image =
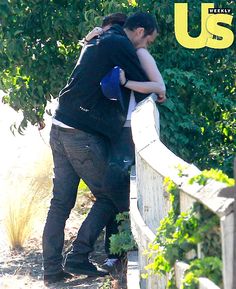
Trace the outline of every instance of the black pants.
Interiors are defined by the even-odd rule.
[[[130,127],[124,127],[119,138],[117,141],[110,144],[110,151],[108,163],[105,172],[103,184],[106,189],[110,192],[110,196],[113,202],[119,208],[119,212],[128,211],[129,209],[129,202],[130,180],[130,169],[134,162],[135,157],[134,150],[134,146]],[[106,229],[105,250],[109,258],[118,257],[115,255],[110,253],[109,249],[110,247],[110,235],[118,233],[118,225],[116,219],[110,221],[109,225]]]
[[[117,229],[114,225],[115,214],[129,209],[129,182],[127,160],[132,163],[133,153],[128,159],[126,156],[126,151],[132,151],[130,141],[131,134],[129,128],[125,128],[118,142],[110,144],[103,137],[72,129],[67,129],[53,126],[50,135],[50,143],[53,155],[54,165],[53,196],[47,218],[43,234],[43,248],[44,274],[53,274],[62,270],[62,251],[64,243],[64,233],[65,223],[68,218],[71,211],[75,204],[78,185],[81,177],[85,181],[96,199],[88,215],[82,224],[78,232],[77,237],[73,244],[73,249],[69,257],[83,261],[93,249],[94,243],[105,226],[108,233],[106,239],[106,250],[108,251],[109,243],[108,236]],[[109,173],[113,170],[112,174],[113,178],[109,180]],[[122,177],[117,175],[121,173]]]

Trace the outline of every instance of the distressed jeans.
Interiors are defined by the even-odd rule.
[[[78,232],[77,237],[73,243],[73,249],[69,258],[78,258],[82,261],[88,258],[88,254],[92,251],[95,242],[103,228],[107,226],[108,235],[114,231],[114,218],[117,213],[128,209],[128,201],[129,183],[128,178],[122,178],[122,184],[117,183],[109,187],[109,181],[103,181],[108,171],[110,155],[112,157],[110,145],[105,138],[101,136],[74,129],[63,128],[53,125],[50,134],[50,144],[52,150],[54,165],[53,196],[51,202],[43,234],[43,252],[44,274],[47,275],[58,273],[63,269],[63,260],[62,253],[64,242],[64,233],[65,223],[69,216],[71,211],[75,204],[78,185],[81,178],[85,181],[96,199],[88,215],[82,224]],[[120,147],[119,154],[123,156],[125,149],[125,143],[124,146]],[[110,190],[115,187],[114,191]],[[121,179],[117,178],[118,182]],[[105,243],[108,244],[108,239]]]

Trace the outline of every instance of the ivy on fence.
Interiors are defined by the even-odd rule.
[[[222,286],[222,271],[220,225],[219,217],[201,204],[196,201],[189,211],[180,213],[179,192],[179,188],[167,177],[164,182],[166,189],[170,196],[169,198],[171,207],[167,216],[162,220],[157,232],[154,242],[150,244],[147,254],[151,261],[146,267],[147,273],[142,276],[146,278],[151,274],[158,274],[168,276],[168,281],[167,288],[172,289],[176,289],[174,267],[176,261],[183,261],[189,264],[190,268],[186,271],[182,286],[183,289],[187,288],[192,289],[198,288],[198,277],[205,277],[211,280],[218,286]],[[235,180],[228,178],[222,171],[210,169],[212,170],[202,172],[201,174],[190,179],[190,183],[198,182],[205,185],[208,179],[214,179],[225,183],[231,186]],[[197,259],[200,253],[201,259]]]

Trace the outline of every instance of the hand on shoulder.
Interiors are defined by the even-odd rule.
[[[94,29],[87,34],[85,38],[84,38],[86,42],[90,41],[91,39],[102,34],[103,33],[103,29],[100,27],[95,27]]]

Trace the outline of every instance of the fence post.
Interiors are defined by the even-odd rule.
[[[235,185],[232,187],[227,187],[221,190],[219,196],[227,198],[234,198],[233,211],[233,216],[229,215],[222,219],[221,222],[224,234],[223,246],[224,255],[225,253],[224,260],[225,258],[224,267],[224,284],[227,288],[232,289],[236,289],[236,157],[234,160],[234,173]],[[227,252],[227,250],[231,250],[232,246],[229,246],[229,241],[233,246],[233,255],[231,252]],[[233,241],[230,240],[230,236],[232,232],[233,230]],[[231,266],[231,268],[228,267]]]

